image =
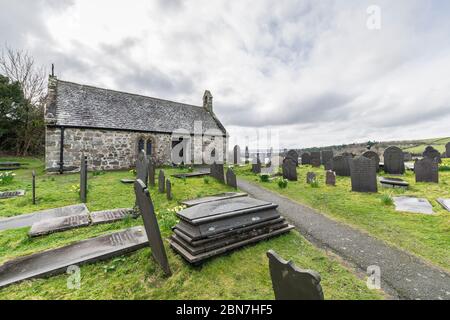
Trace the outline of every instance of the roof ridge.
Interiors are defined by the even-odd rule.
[[[148,98],[156,100],[168,102],[177,104],[182,105],[199,108],[203,108],[203,106],[201,106],[170,100],[158,98],[136,93],[132,93],[118,90],[105,88],[92,85],[82,84],[71,81],[62,80],[57,78],[57,82],[61,82],[80,86],[85,87],[102,90],[118,93],[135,96],[144,98]]]

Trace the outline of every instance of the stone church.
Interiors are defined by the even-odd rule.
[[[127,169],[134,166],[139,150],[143,150],[157,165],[172,164],[171,150],[186,138],[174,138],[173,131],[182,130],[188,138],[198,135],[198,124],[201,124],[200,135],[203,139],[192,139],[198,143],[191,143],[191,157],[204,151],[208,142],[219,136],[226,142],[227,131],[213,112],[212,97],[210,91],[205,91],[202,106],[197,106],[134,94],[105,89],[59,80],[54,76],[49,76],[48,95],[45,111],[46,132],[45,137],[45,162],[47,171],[61,172],[73,170],[79,167],[82,152],[87,157],[90,170],[112,170]]]

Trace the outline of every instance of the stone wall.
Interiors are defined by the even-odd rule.
[[[89,170],[113,170],[126,169],[134,167],[137,155],[138,141],[140,138],[152,140],[152,160],[161,165],[170,163],[171,138],[170,134],[155,134],[123,131],[91,129],[65,128],[64,139],[64,166],[80,166],[80,156],[83,151],[88,158]],[[60,152],[60,128],[50,127],[46,127],[46,144],[45,161],[47,169],[58,167]]]

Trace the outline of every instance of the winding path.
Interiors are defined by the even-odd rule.
[[[375,265],[380,267],[381,273],[381,286],[383,290],[395,298],[404,299],[417,299],[450,300],[450,275],[446,272],[429,264],[421,259],[389,245],[382,241],[349,226],[331,219],[313,209],[293,201],[283,196],[267,190],[245,180],[238,179],[238,187],[252,196],[257,198],[275,203],[279,205],[278,209],[283,216],[296,226],[300,233],[317,246],[331,251],[363,272],[366,273],[367,267]]]

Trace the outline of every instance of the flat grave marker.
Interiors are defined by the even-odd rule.
[[[118,209],[98,211],[90,213],[91,224],[94,225],[113,222],[125,219],[126,218],[131,216],[133,217],[135,216],[135,212],[130,208],[120,208]]]
[[[399,178],[387,177],[380,177],[379,180],[382,187],[389,188],[400,188],[407,189],[409,185],[409,183]]]
[[[0,192],[0,199],[6,199],[18,197],[26,195],[25,194],[25,190],[15,190],[13,191],[8,191]]]
[[[450,199],[439,198],[438,200],[437,198],[437,202],[445,209],[450,212]]]
[[[178,178],[185,178],[198,177],[210,175],[210,172],[208,171],[195,171],[197,172],[180,173],[176,174],[172,174],[173,177]]]
[[[124,179],[126,178],[119,180],[124,184],[133,184],[135,180],[133,179]]]
[[[90,223],[89,214],[85,212],[85,214],[54,218],[52,219],[47,219],[33,224],[28,234],[31,237],[35,237],[68,230],[71,229],[88,226]]]
[[[226,192],[224,193],[218,194],[199,198],[181,201],[180,204],[188,206],[186,207],[191,207],[200,204],[216,201],[235,198],[243,197],[247,196],[247,193],[235,192]]]
[[[433,210],[431,205],[427,199],[421,198],[401,196],[402,197],[393,197],[396,211],[425,214],[430,215],[434,214]]]

